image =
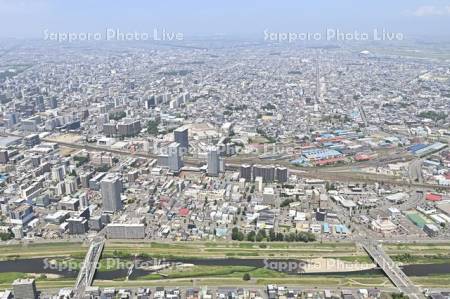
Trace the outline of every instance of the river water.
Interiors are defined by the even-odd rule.
[[[72,268],[68,266],[58,267],[48,258],[35,258],[31,259],[25,259],[4,261],[0,261],[0,273],[12,272],[46,274],[56,274],[65,277],[76,277],[78,272],[77,267],[73,266]],[[302,263],[302,261],[296,260],[270,260],[266,261],[261,259],[238,259],[229,258],[225,259],[194,259],[172,260],[163,260],[163,262],[172,264],[183,263],[198,265],[219,266],[238,266],[263,267],[267,266],[267,263],[277,263],[282,262],[287,263],[291,262]],[[425,276],[439,274],[450,274],[450,262],[443,264],[426,264],[406,265],[402,267],[406,275],[411,276]],[[347,272],[332,272],[310,273],[300,273],[297,270],[289,271],[286,269],[280,271],[294,275],[343,275],[356,274],[361,275],[382,274],[381,269],[375,269]],[[154,260],[147,260],[131,261],[127,265],[135,264],[139,266],[134,268],[129,279],[135,279],[148,274],[156,272],[147,268],[141,269],[140,265],[154,265]],[[114,270],[102,272],[98,272],[95,277],[96,279],[107,280],[118,279],[126,277],[129,270],[129,266],[125,266],[118,270]]]

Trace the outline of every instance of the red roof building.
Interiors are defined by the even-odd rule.
[[[441,201],[442,199],[442,195],[438,194],[430,193],[428,193],[425,198],[426,200],[435,202],[437,201]]]
[[[189,214],[189,209],[185,208],[181,208],[179,211],[179,216],[184,217],[188,216]]]

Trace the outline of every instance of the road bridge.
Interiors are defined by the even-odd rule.
[[[391,281],[399,290],[401,292],[411,298],[418,299],[424,299],[426,298],[422,291],[412,283],[412,282],[409,278],[393,260],[386,254],[382,248],[381,244],[374,241],[367,239],[363,239],[360,243],[367,253],[371,256],[374,261],[384,272]]]
[[[97,267],[99,261],[104,247],[105,241],[103,238],[95,238],[91,243],[81,268],[78,274],[74,289],[75,290],[76,298],[81,298],[84,294],[85,288],[92,284]]]

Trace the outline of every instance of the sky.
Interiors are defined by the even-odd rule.
[[[49,32],[102,32],[107,28],[115,28],[125,31],[149,32],[155,29],[182,33],[186,36],[195,35],[199,36],[218,35],[262,36],[265,29],[274,32],[322,32],[328,28],[351,32],[357,31],[361,32],[384,28],[390,32],[398,32],[409,35],[450,37],[450,0],[338,0],[207,0],[88,0],[0,0],[0,38],[43,38],[45,29]]]

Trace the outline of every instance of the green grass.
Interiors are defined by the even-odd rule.
[[[269,269],[265,268],[259,268],[249,272],[251,277],[260,278],[273,278],[290,277],[290,275],[284,273]]]
[[[448,255],[437,254],[435,255],[417,255],[407,254],[403,254],[401,255],[391,255],[391,258],[395,261],[400,262],[404,264],[450,264],[450,256]]]
[[[258,254],[257,253],[249,252],[228,252],[224,254],[226,255],[224,256],[229,257],[245,257],[258,256]]]
[[[343,276],[326,275],[316,276],[308,276],[304,276],[276,278],[268,277],[270,278],[265,278],[257,279],[257,284],[263,284],[261,285],[272,284],[293,284],[300,285],[323,286],[357,287],[372,287],[391,286],[391,284],[387,278],[381,275],[359,276],[353,276],[349,275]]]
[[[205,277],[228,276],[232,276],[234,277],[237,273],[240,277],[244,273],[252,271],[256,269],[255,267],[243,266],[194,266],[192,267],[170,269],[162,271],[161,270],[161,274],[165,274],[166,278],[182,278]]]
[[[84,256],[87,251],[87,247],[80,243],[72,242],[57,242],[53,243],[40,243],[25,245],[0,245],[0,260],[12,260],[21,258],[24,259],[28,258],[47,257],[70,256]]]
[[[407,243],[405,244],[385,244],[383,247],[387,254],[388,254],[396,261],[401,262],[405,264],[435,264],[450,263],[450,243]]]
[[[15,280],[21,278],[25,278],[26,276],[26,274],[17,272],[7,272],[3,273],[0,273],[0,284],[10,284]]]
[[[104,257],[116,257],[115,252],[123,253],[123,257],[130,256],[137,254],[145,254],[152,257],[198,258],[217,258],[230,256],[239,257],[247,257],[251,256],[260,257],[288,257],[292,258],[299,257],[341,256],[358,255],[365,255],[352,243],[298,243],[276,242],[260,242],[256,243],[248,242],[196,242],[190,243],[130,242],[116,242],[107,242],[104,252]],[[44,243],[24,245],[16,245],[0,246],[0,260],[8,260],[43,257],[71,257],[77,259],[83,259],[87,250],[87,246],[80,243],[67,243],[59,242],[57,243]]]
[[[364,256],[367,254],[359,249],[352,243],[303,243],[271,242],[260,242],[256,243],[248,242],[199,242],[176,244],[157,243],[155,242],[149,243],[127,242],[129,243],[117,242],[108,242],[105,247],[104,254],[105,258],[114,256],[114,252],[119,252],[124,256],[129,255],[143,254],[155,258],[173,258],[177,259],[198,258],[252,257],[257,257],[261,258],[268,257],[284,257],[295,258],[337,256],[342,256],[357,255]]]
[[[414,283],[420,286],[425,287],[439,287],[441,288],[445,286],[449,286],[450,284],[450,275],[428,275],[430,276],[414,277],[410,277],[413,282]]]

